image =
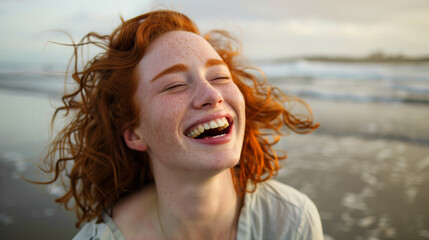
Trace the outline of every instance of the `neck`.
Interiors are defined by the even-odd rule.
[[[235,235],[239,213],[241,206],[241,202],[234,188],[233,182],[230,170],[227,169],[219,173],[209,177],[193,176],[189,173],[185,176],[171,174],[165,175],[157,173],[155,178],[157,193],[157,204],[161,228],[168,239],[177,238],[182,239],[200,239],[209,237],[211,239],[230,239],[230,235]]]

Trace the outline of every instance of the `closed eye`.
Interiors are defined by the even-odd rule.
[[[232,78],[229,76],[219,76],[212,79],[212,81],[214,81],[218,83],[223,83],[230,82],[228,81]]]
[[[219,76],[221,77],[216,77],[215,80],[222,79],[229,79],[232,77],[226,76]]]
[[[175,91],[173,92],[184,90],[182,89],[186,88],[187,85],[185,84],[171,84],[173,85],[169,85],[165,87],[162,91],[162,92],[171,91]]]

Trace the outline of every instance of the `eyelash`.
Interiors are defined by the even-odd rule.
[[[212,80],[228,80],[232,78],[229,76],[219,76],[221,77],[217,77]]]
[[[184,84],[175,84],[168,86],[162,91],[165,91],[173,89],[179,87],[186,85]]]
[[[168,86],[161,91],[163,92],[174,89],[178,87],[185,86],[185,84],[175,84]],[[221,77],[217,77],[212,80],[212,81],[219,80],[229,80],[232,78],[229,76],[219,76]]]

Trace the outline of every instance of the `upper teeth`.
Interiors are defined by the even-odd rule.
[[[194,138],[198,136],[206,130],[220,128],[222,128],[218,130],[220,130],[224,129],[230,125],[225,117],[221,117],[223,118],[220,118],[203,123],[198,125],[192,129],[187,133],[187,136],[190,137]]]

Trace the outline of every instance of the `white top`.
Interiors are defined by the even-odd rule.
[[[236,239],[241,240],[277,239],[298,240],[322,240],[323,236],[322,227],[319,214],[313,202],[305,195],[293,188],[289,186],[273,180],[257,184],[257,190],[253,193],[246,193],[243,207],[240,214]],[[104,223],[96,224],[96,219],[85,225],[72,240],[125,240],[123,235],[110,217],[106,214],[103,215]]]

